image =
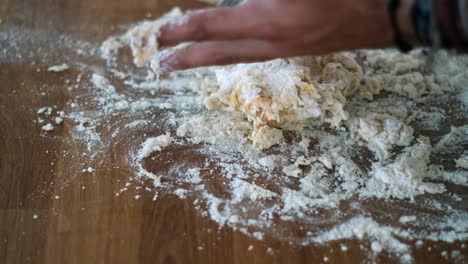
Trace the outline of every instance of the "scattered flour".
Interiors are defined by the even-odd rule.
[[[454,56],[443,51],[433,55],[434,64],[421,49],[405,54],[390,50],[367,50],[323,56],[281,59],[260,63],[205,68],[170,74],[168,78],[154,81],[154,74],[140,73],[128,65],[117,65],[116,57],[124,54],[121,49],[130,45],[136,65],[142,66],[165,54],[158,52],[157,36],[161,26],[182,15],[181,10],[175,10],[161,20],[142,22],[122,35],[109,37],[98,50],[107,67],[100,72],[91,67],[78,76],[72,90],[78,94],[57,117],[51,115],[55,110],[47,106],[38,110],[42,121],[59,124],[65,120],[71,125],[70,137],[84,141],[91,158],[101,155],[107,158],[110,145],[128,151],[128,157],[120,157],[118,167],[131,167],[141,179],[151,178],[154,182],[154,200],[167,193],[174,194],[183,199],[193,199],[195,208],[221,226],[226,225],[258,239],[273,237],[301,245],[347,239],[369,240],[361,246],[371,254],[389,252],[400,257],[401,262],[411,262],[411,243],[424,240],[452,242],[468,240],[467,211],[462,205],[466,200],[466,194],[450,188],[450,183],[467,186],[467,171],[432,163],[441,155],[455,157],[463,164],[467,132],[463,120],[463,102],[451,105],[450,100],[466,90],[467,56]],[[146,159],[154,152],[163,157],[186,157],[183,162],[169,163],[151,170],[145,168]],[[448,125],[455,116],[459,122],[443,137],[431,135]],[[304,231],[304,235],[285,233],[292,224]],[[83,164],[79,169],[92,173],[96,165]],[[435,99],[452,108],[431,106]],[[169,131],[157,137],[147,137],[155,131]],[[419,228],[402,229],[403,222]],[[339,242],[343,251],[349,249],[343,242]],[[126,185],[121,190],[129,190],[134,185]],[[406,208],[415,208],[414,212],[408,212]],[[139,192],[135,199],[143,198]]]
[[[157,137],[148,138],[142,145],[142,147],[138,155],[138,159],[142,160],[143,159],[147,157],[152,153],[158,151],[160,151],[171,144],[173,140],[169,133],[164,134],[166,135],[161,135]]]
[[[52,107],[43,107],[39,109],[38,108],[37,114],[39,114],[50,115],[52,112]]]
[[[465,126],[455,127],[451,127],[451,132],[444,135],[441,139],[434,147],[434,151],[437,153],[449,153],[454,151],[458,149],[462,149],[464,144],[466,146],[468,143],[468,125],[463,125]]]
[[[422,181],[426,176],[431,148],[426,139],[414,145],[403,150],[403,153],[398,156],[393,162],[384,165],[378,164],[374,164],[371,174],[371,178],[368,183],[369,187],[366,189],[367,195],[386,197],[409,198],[413,199],[415,195],[426,193],[441,193],[445,191],[444,184],[438,184]],[[368,189],[372,188],[371,193]]]
[[[456,160],[456,167],[466,169],[468,169],[468,156],[466,153],[464,156]]]
[[[232,203],[238,203],[247,198],[249,201],[255,202],[260,199],[268,199],[277,196],[277,194],[254,184],[251,184],[240,179],[234,179],[231,184],[232,191],[233,195],[232,199]]]
[[[370,218],[359,215],[342,224],[337,226],[326,232],[325,232],[313,239],[316,242],[323,242],[347,238],[356,238],[361,239],[365,237],[370,238],[372,242],[371,247],[374,251],[383,247],[391,252],[403,255],[410,251],[410,247],[394,237],[398,233],[392,228],[381,225]]]
[[[184,138],[195,144],[205,143],[205,153],[215,156],[230,187],[230,198],[223,199],[204,190],[203,195],[208,204],[208,215],[221,225],[228,225],[247,233],[241,226],[271,226],[271,215],[277,213],[282,220],[312,217],[316,209],[338,210],[341,202],[357,196],[364,200],[370,198],[412,200],[418,195],[444,193],[446,189],[444,183],[434,183],[428,180],[438,178],[463,185],[463,178],[450,178],[445,170],[440,168],[438,174],[431,163],[431,154],[450,150],[454,146],[466,144],[466,132],[464,127],[453,128],[451,133],[433,145],[429,137],[416,134],[411,122],[419,122],[423,128],[437,130],[448,114],[439,108],[434,114],[416,108],[427,98],[453,93],[460,88],[460,83],[448,84],[447,76],[461,76],[462,69],[448,71],[434,66],[435,70],[439,69],[440,75],[424,74],[423,69],[427,64],[427,57],[422,50],[404,54],[394,51],[378,51],[336,54],[325,56],[272,60],[262,63],[244,64],[187,71],[181,75],[173,74],[174,86],[181,76],[194,76],[194,81],[188,86],[194,94],[198,94],[198,104],[206,108],[202,115],[184,113],[175,120],[177,137]],[[411,262],[410,247],[398,238],[410,239],[419,237],[395,227],[382,225],[370,217],[359,215],[321,234],[313,232],[303,241],[318,242],[349,238],[370,238],[372,252],[390,251],[400,256],[402,262]],[[149,49],[130,43],[134,50],[136,64],[140,66],[151,57],[163,56],[168,53],[157,54],[157,41],[152,41]],[[163,18],[150,29],[144,29],[150,25],[137,26],[133,31],[132,39],[147,38],[147,31],[156,36]],[[368,148],[370,165],[367,169],[352,157],[356,146]],[[263,209],[256,219],[245,218],[243,202],[255,203]],[[263,173],[269,184],[274,179],[272,190],[254,183]],[[289,178],[298,180],[298,185],[293,189],[281,184]],[[416,220],[412,215],[398,219],[403,223]],[[289,140],[287,133],[299,135],[300,140]],[[264,232],[254,232],[250,234],[260,239],[264,237]],[[435,240],[450,241],[449,236],[443,238],[434,233]],[[232,164],[240,156],[247,164]],[[465,64],[466,58],[452,63]],[[358,64],[357,57],[363,58],[363,65]],[[441,52],[436,55],[444,58],[447,53]],[[456,237],[466,237],[462,230]],[[267,155],[273,149],[275,154]]]
[[[164,148],[168,146],[173,142],[173,138],[171,137],[169,133],[155,137],[147,138],[141,146],[141,148],[135,158],[135,162],[139,163],[139,170],[138,175],[146,177],[153,179],[155,181],[155,185],[159,184],[160,176],[150,172],[143,167],[141,163],[142,163],[143,159],[147,158],[151,154],[154,152],[159,152]]]

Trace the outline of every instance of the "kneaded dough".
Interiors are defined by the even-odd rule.
[[[314,120],[319,124],[326,123],[335,128],[339,127],[342,121],[347,119],[348,115],[343,109],[346,102],[345,96],[353,93],[357,90],[362,73],[361,69],[350,52],[327,56],[293,60],[279,59],[262,63],[242,64],[226,68],[220,68],[215,71],[217,84],[215,88],[211,86],[203,86],[196,88],[205,94],[205,105],[210,109],[228,106],[242,112],[253,125],[254,130],[251,137],[255,146],[259,148],[268,148],[282,141],[281,131],[273,128],[297,130]]]

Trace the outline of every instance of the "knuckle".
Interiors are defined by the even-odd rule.
[[[206,38],[208,34],[207,28],[205,23],[201,22],[199,22],[195,24],[195,25],[192,29],[191,33],[193,40],[197,41],[198,40],[202,40]]]

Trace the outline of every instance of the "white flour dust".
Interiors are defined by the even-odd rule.
[[[432,164],[431,155],[450,149],[451,153],[463,151],[468,135],[463,126],[454,127],[437,142],[425,130],[439,130],[441,123],[447,118],[447,109],[429,104],[435,98],[448,103],[468,87],[468,59],[462,56],[456,57],[440,51],[434,60],[446,62],[449,67],[433,64],[432,73],[425,73],[429,56],[420,50],[407,55],[392,51],[360,51],[356,53],[342,53],[321,57],[299,58],[194,70],[173,75],[165,81],[178,99],[171,103],[176,111],[169,114],[169,123],[179,139],[176,145],[203,144],[196,150],[207,157],[201,165],[178,164],[167,170],[149,172],[144,165],[144,159],[149,156],[148,146],[155,138],[148,139],[133,160],[141,175],[154,179],[156,188],[176,188],[175,192],[180,198],[200,197],[206,201],[208,216],[221,225],[227,225],[260,239],[270,234],[269,229],[273,226],[281,227],[275,220],[303,222],[310,228],[297,242],[303,244],[349,238],[370,239],[372,252],[389,251],[399,256],[402,262],[411,262],[410,246],[400,239],[416,241],[423,239],[450,242],[467,239],[466,211],[462,204],[441,206],[437,209],[450,213],[448,219],[419,220],[416,216],[405,216],[397,208],[394,213],[395,224],[380,224],[358,203],[378,198],[388,203],[400,200],[412,205],[420,195],[447,193],[446,184],[430,179],[439,179],[466,186],[467,171],[446,171],[443,167]],[[132,37],[120,39],[119,48],[130,44],[134,54],[146,54],[144,61],[158,62],[161,55],[148,53],[147,47],[139,47],[132,38],[144,39],[149,24],[146,22],[130,30]],[[207,171],[215,169],[218,177],[226,184],[229,195],[222,197],[210,192]],[[328,211],[336,225],[327,231],[318,228],[324,219],[323,209]],[[162,83],[148,81],[138,84],[151,90],[161,88]],[[459,101],[459,122],[466,122],[466,108]],[[426,228],[423,232],[409,231],[404,227],[409,224]],[[177,178],[173,181],[174,187],[168,187],[167,174]],[[176,187],[179,181],[191,185],[183,188]],[[159,28],[164,20],[153,22]],[[142,60],[137,60],[137,66],[142,66]],[[109,54],[104,45],[102,53]],[[428,199],[426,206],[430,207],[432,202]],[[363,61],[362,65],[357,64],[358,58]],[[166,152],[158,147],[155,151]]]
[[[161,20],[143,23],[120,35],[110,37],[101,45],[69,40],[61,47],[72,52],[75,60],[55,60],[43,70],[57,75],[70,74],[65,86],[72,95],[63,110],[48,106],[38,106],[36,122],[40,123],[45,136],[51,136],[65,125],[71,127],[67,137],[74,141],[84,143],[89,163],[84,162],[80,171],[94,174],[110,149],[120,149],[118,168],[130,170],[133,178],[142,181],[149,179],[154,182],[153,188],[144,188],[154,194],[154,200],[163,195],[173,195],[192,201],[200,214],[260,240],[269,237],[299,245],[320,244],[343,239],[360,239],[371,257],[388,251],[402,262],[412,262],[412,248],[433,241],[460,243],[460,251],[468,238],[467,187],[468,104],[466,98],[468,87],[468,57],[441,51],[431,55],[420,49],[406,55],[392,50],[367,50],[316,57],[282,59],[261,63],[206,68],[171,74],[168,78],[157,80],[154,73],[135,68],[129,61],[133,59],[139,67],[158,59],[156,36],[160,26],[181,14],[177,9]],[[11,52],[3,52],[3,60],[13,60]],[[131,180],[116,195],[133,187]],[[18,50],[19,43],[5,49]],[[144,193],[138,191],[134,199],[140,199]],[[131,46],[134,58],[127,57]]]

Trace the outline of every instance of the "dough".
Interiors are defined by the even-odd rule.
[[[205,104],[210,109],[215,109],[224,106],[229,106],[243,113],[247,119],[253,123],[253,131],[251,137],[255,146],[264,149],[279,143],[282,137],[279,131],[272,128],[296,130],[315,120],[317,124],[327,123],[334,128],[338,128],[343,120],[349,117],[343,109],[346,102],[345,96],[354,93],[357,89],[362,73],[361,69],[355,61],[353,55],[349,53],[343,53],[322,57],[318,57],[301,60],[291,60],[279,59],[263,63],[241,64],[232,67],[216,69],[216,86],[197,87],[205,97]]]

